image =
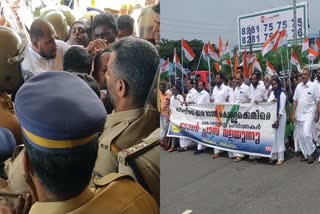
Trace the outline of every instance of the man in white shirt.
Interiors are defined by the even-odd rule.
[[[245,84],[244,83],[244,77],[242,73],[238,72],[236,75],[236,83],[237,85],[234,92],[234,103],[250,103],[251,98],[250,93],[250,87]],[[236,152],[232,154],[237,158],[235,158],[235,162],[241,161],[244,156],[244,154],[239,152]]]
[[[198,83],[198,87],[199,95],[196,104],[206,104],[210,103],[210,97],[209,93],[205,90],[205,82],[200,80]],[[194,151],[194,155],[197,155],[203,153],[203,148],[206,146],[204,146],[200,143],[198,143],[197,146],[197,150]]]
[[[263,82],[260,81],[260,77],[259,73],[253,73],[251,79],[250,91],[251,95],[251,103],[253,103],[257,104],[261,102],[266,102],[268,99],[267,93]]]
[[[185,102],[182,103],[186,106],[187,106],[191,104],[196,104],[198,99],[199,95],[198,91],[194,88],[194,84],[192,80],[187,80],[186,85],[187,91],[188,89],[188,94],[186,95]],[[186,151],[188,150],[188,146],[191,145],[192,141],[193,140],[182,138],[180,140],[180,146],[181,148],[177,151],[181,152]]]
[[[293,98],[294,102],[293,107],[292,120],[295,121],[295,125],[297,129],[296,132],[298,138],[298,142],[304,157],[304,159],[308,159],[308,163],[313,163],[316,153],[316,147],[313,142],[313,130],[315,126],[315,122],[319,121],[320,104],[320,100],[319,91],[316,83],[311,82],[308,69],[303,69],[302,74],[302,83],[298,84]]]
[[[52,25],[48,22],[44,20],[39,18],[39,19],[34,20],[30,28],[30,32],[31,44],[29,45],[25,55],[24,61],[22,63],[22,68],[31,72],[36,75],[49,70],[63,70],[63,57],[65,53],[70,46],[66,43],[59,40],[55,40],[55,31]]]
[[[226,102],[229,100],[230,100],[230,90],[228,86],[227,86],[223,83],[224,79],[224,75],[221,73],[217,73],[215,76],[215,84],[216,84],[213,90],[210,101],[217,104],[221,103]],[[216,158],[220,157],[221,150],[215,148],[214,151],[212,158]]]
[[[272,78],[269,74],[265,74],[264,78],[263,79],[263,83],[264,81],[265,88],[267,91],[267,95],[269,98],[269,96],[272,91],[272,87],[271,82]]]

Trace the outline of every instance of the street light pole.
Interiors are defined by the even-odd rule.
[[[293,11],[294,27],[294,44],[297,45],[297,19],[296,15],[297,17],[296,12],[296,0],[293,0]]]

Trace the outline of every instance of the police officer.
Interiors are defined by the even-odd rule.
[[[127,176],[114,173],[94,181],[94,189],[89,189],[89,185],[93,168],[97,155],[98,144],[97,143],[99,130],[103,127],[106,119],[106,113],[102,102],[84,81],[72,74],[65,72],[53,72],[49,71],[32,78],[21,87],[16,96],[16,111],[22,128],[25,141],[25,148],[23,163],[26,179],[31,187],[35,202],[32,206],[29,213],[135,213],[159,213],[159,208],[154,200],[142,187]],[[47,96],[53,92],[55,96]],[[71,85],[74,90],[68,90]]]
[[[114,112],[109,115],[102,135],[99,140],[98,158],[97,159],[94,172],[96,177],[101,177],[110,173],[124,170],[125,166],[130,166],[127,172],[134,176],[138,182],[146,188],[159,202],[160,176],[159,170],[160,166],[160,151],[158,146],[155,146],[159,139],[159,113],[154,109],[148,107],[144,108],[151,86],[152,82],[155,76],[159,62],[159,56],[155,48],[151,43],[139,38],[127,37],[114,43],[112,52],[108,63],[106,75],[107,89],[110,99],[114,107]],[[142,152],[147,150],[149,152]],[[134,151],[138,152],[134,154]]]

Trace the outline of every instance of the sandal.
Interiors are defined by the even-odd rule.
[[[276,164],[277,165],[282,165],[284,161],[285,160],[278,160]]]

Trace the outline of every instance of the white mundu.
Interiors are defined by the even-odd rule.
[[[206,104],[210,103],[210,97],[209,93],[205,90],[201,90],[203,91],[199,92],[199,96],[197,102],[197,104]],[[197,146],[197,150],[201,150],[205,147],[202,144],[198,143]]]
[[[307,158],[315,151],[316,147],[313,142],[313,137],[315,124],[314,119],[316,111],[317,103],[320,99],[319,98],[320,94],[317,85],[314,83],[309,81],[304,85],[303,82],[299,83],[295,91],[293,99],[297,104],[295,113],[296,123],[295,122],[296,128],[298,141],[302,152],[305,158]]]
[[[222,83],[220,87],[217,86],[217,85],[214,87],[213,92],[211,96],[211,98],[215,99],[214,100],[214,103],[219,103],[226,102],[226,99],[229,95],[230,97],[230,92],[228,86],[227,86],[223,84]]]
[[[197,103],[199,96],[199,95],[198,91],[193,88],[192,89],[188,91],[188,93],[186,97],[186,102],[192,102]],[[180,141],[180,146],[183,148],[185,148],[189,146],[192,142],[192,140],[183,138],[181,138]]]

